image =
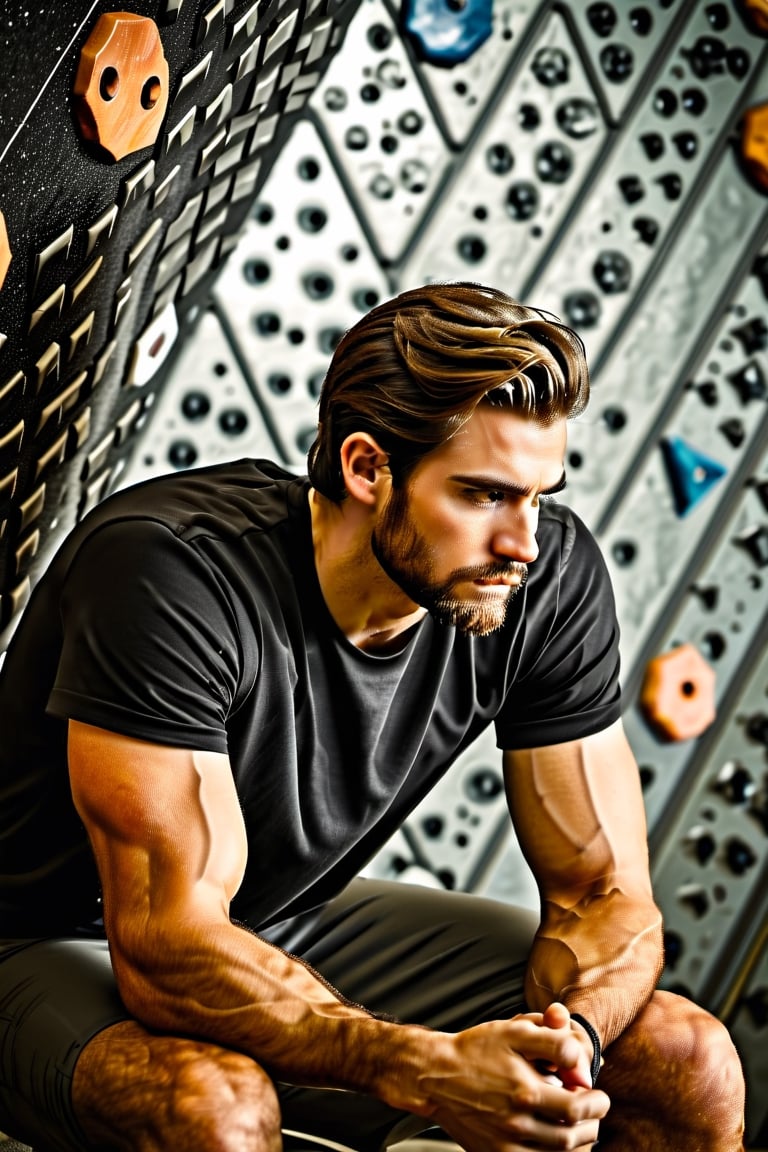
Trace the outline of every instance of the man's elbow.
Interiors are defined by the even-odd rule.
[[[155,1029],[173,1031],[190,1019],[190,988],[194,988],[195,981],[189,969],[194,947],[179,930],[150,920],[141,926],[124,922],[113,925],[107,932],[113,969],[119,994],[128,1012],[145,1026]]]

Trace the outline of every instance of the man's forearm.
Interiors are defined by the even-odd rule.
[[[423,1062],[423,1047],[429,1043],[439,1043],[438,1036],[416,1026],[406,1026],[384,1020],[345,999],[307,965],[242,928],[225,922],[202,927],[195,923],[185,932],[153,928],[139,947],[113,947],[114,967],[125,1005],[144,1023],[159,1030],[191,1034],[248,1053],[280,1081],[370,1093],[395,1107],[421,1113],[427,1106],[426,1098],[418,1093],[416,1067]]]
[[[593,895],[570,907],[545,904],[543,920],[531,953],[526,979],[526,995],[530,1008],[542,1010],[555,999],[587,1018],[597,1030],[604,1047],[622,1033],[649,999],[658,980],[663,962],[661,926],[661,916],[655,905],[646,899],[631,899],[615,888],[597,896]]]

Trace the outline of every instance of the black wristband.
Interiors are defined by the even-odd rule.
[[[571,1013],[571,1019],[581,1025],[587,1033],[591,1040],[593,1045],[593,1057],[591,1065],[591,1075],[593,1088],[596,1085],[601,1066],[602,1060],[601,1045],[599,1036],[595,1028],[582,1016],[576,1013]]]

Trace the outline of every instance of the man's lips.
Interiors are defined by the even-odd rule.
[[[520,576],[510,574],[484,578],[476,578],[473,582],[478,586],[485,587],[516,588],[520,586],[522,580]]]

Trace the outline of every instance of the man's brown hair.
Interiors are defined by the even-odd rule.
[[[589,378],[583,344],[577,334],[550,314],[520,304],[498,290],[471,282],[437,283],[407,291],[373,308],[342,337],[334,353],[320,394],[318,434],[308,456],[310,482],[320,493],[337,502],[346,495],[340,468],[340,447],[349,434],[367,431],[388,455],[394,485],[401,486],[421,459],[457,432],[480,403],[503,405],[540,424],[581,413],[589,397]]]

